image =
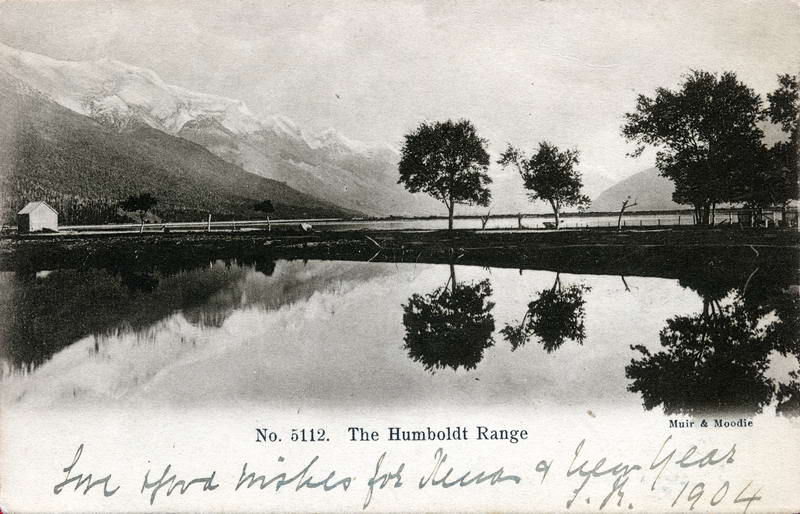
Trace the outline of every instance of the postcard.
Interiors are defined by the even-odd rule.
[[[789,0],[684,1],[262,0],[6,0],[0,8],[0,513],[53,512],[797,512],[800,506],[800,241],[798,214],[800,3]]]

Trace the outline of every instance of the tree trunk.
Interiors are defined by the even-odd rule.
[[[558,230],[560,225],[559,209],[557,204],[553,201],[552,200],[550,201],[551,207],[554,213],[555,223],[555,229]]]
[[[268,215],[265,217],[267,218],[268,226],[268,231],[271,231],[271,225],[270,216]]]
[[[551,288],[551,292],[555,292],[557,288],[559,292],[561,291],[560,272],[557,272],[556,277],[554,281],[553,287]]]
[[[452,203],[448,206],[448,231],[452,231],[453,227],[453,225],[454,207]]]
[[[695,205],[695,212],[694,216],[695,220],[695,224],[703,226],[708,226],[710,223],[711,207],[711,203],[705,204],[699,204]]]
[[[621,231],[622,218],[625,211],[627,207],[631,206],[631,207],[636,205],[639,204],[635,201],[631,204],[629,206],[629,199],[631,197],[627,197],[629,198],[623,201],[620,212],[618,217],[617,228],[617,232]]]
[[[454,264],[450,263],[450,272],[451,290],[451,294],[455,296],[456,290],[456,281]]]

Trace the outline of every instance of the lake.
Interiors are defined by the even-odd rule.
[[[346,408],[362,405],[469,408],[497,404],[547,408],[554,405],[596,409],[598,405],[629,406],[670,414],[717,411],[798,413],[796,286],[756,273],[746,286],[742,277],[715,278],[688,275],[682,279],[564,274],[545,271],[422,264],[284,260],[247,264],[219,260],[176,269],[137,271],[106,269],[62,270],[0,274],[0,328],[3,404],[51,408],[103,404],[120,405],[202,407],[243,402]]]
[[[313,223],[319,229],[350,229],[367,228],[373,230],[439,230],[446,229],[448,222],[447,218],[437,218],[433,219],[420,219],[374,220],[359,222],[335,222]],[[691,212],[686,212],[681,214],[666,213],[662,214],[642,214],[630,213],[623,217],[623,224],[628,227],[649,227],[693,224]],[[617,216],[587,214],[582,216],[569,216],[560,218],[560,227],[565,228],[606,227],[616,227],[618,220]],[[497,216],[489,219],[486,225],[486,230],[509,229],[519,229],[519,219],[515,216]],[[522,227],[526,229],[542,229],[547,228],[544,223],[553,224],[555,220],[552,216],[522,217]],[[482,223],[479,217],[454,218],[454,229],[482,229]],[[728,214],[717,216],[718,221],[728,220]],[[733,215],[731,219],[735,220],[737,216]]]

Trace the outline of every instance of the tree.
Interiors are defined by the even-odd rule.
[[[149,193],[141,193],[143,194],[129,196],[128,198],[119,204],[119,207],[125,211],[138,213],[142,225],[140,231],[143,230],[143,227],[146,214],[151,209],[158,203],[157,199]]]
[[[589,205],[590,199],[585,195],[581,194],[582,185],[582,178],[580,172],[574,168],[579,162],[579,152],[575,149],[562,151],[547,141],[542,141],[539,145],[538,151],[530,158],[526,157],[522,152],[510,144],[497,163],[503,166],[514,165],[520,174],[524,182],[524,187],[529,191],[528,196],[532,201],[541,200],[549,202],[554,212],[556,230],[560,225],[560,212],[563,207],[577,206],[582,209]]]
[[[617,232],[621,231],[622,218],[624,213],[627,208],[632,207],[638,205],[637,200],[636,202],[635,198],[631,204],[631,198],[629,194],[624,202],[623,200],[618,218],[617,227]]]
[[[693,71],[684,77],[684,81],[678,91],[658,87],[653,97],[638,95],[635,110],[626,114],[622,134],[628,140],[638,144],[631,156],[639,156],[647,146],[657,147],[656,164],[662,175],[674,181],[673,201],[693,205],[698,223],[709,224],[715,204],[734,199],[736,180],[751,169],[753,152],[758,152],[763,135],[758,123],[762,115],[762,102],[760,97],[738,80],[734,73],[726,72],[719,76],[705,71]]]
[[[483,357],[484,350],[493,345],[494,318],[491,313],[495,303],[486,300],[493,293],[488,279],[474,283],[456,284],[454,265],[451,264],[448,283],[427,295],[414,294],[408,299],[408,303],[403,305],[403,321],[406,331],[404,346],[412,360],[422,363],[426,370],[432,371],[449,367],[455,371],[459,368],[474,369]]]
[[[487,173],[490,159],[485,147],[487,141],[479,137],[474,126],[467,119],[455,122],[449,120],[444,122],[423,123],[414,131],[406,135],[399,165],[400,178],[397,183],[402,183],[411,193],[424,192],[443,202],[448,211],[448,230],[452,230],[454,209],[455,204],[488,206],[491,198],[488,186],[492,181]]]
[[[800,87],[796,76],[778,75],[779,88],[767,95],[768,104],[761,114],[762,119],[778,126],[784,133],[783,138],[769,146],[763,140],[758,146],[752,145],[748,153],[741,156],[741,164],[732,185],[731,201],[742,202],[753,212],[753,221],[762,219],[762,209],[773,206],[781,206],[784,211],[789,200],[798,198],[798,153],[800,149],[798,137],[798,115],[800,101],[798,91]]]
[[[786,136],[786,140],[775,143],[771,149],[775,173],[778,185],[778,199],[784,210],[789,200],[799,198],[798,184],[800,152],[800,82],[797,77],[786,74],[778,76],[779,88],[767,95],[769,104],[765,113],[771,122],[779,125]]]
[[[763,218],[762,213],[764,208],[785,203],[787,194],[786,169],[781,163],[781,153],[778,149],[779,143],[772,149],[763,144],[753,147],[748,155],[743,157],[741,163],[745,165],[738,170],[739,175],[733,181],[729,201],[743,203],[752,213],[752,222],[756,223]]]
[[[263,212],[266,216],[268,224],[268,231],[271,231],[270,215],[274,213],[275,209],[271,201],[272,200],[264,200],[255,204],[253,207],[256,211]]]

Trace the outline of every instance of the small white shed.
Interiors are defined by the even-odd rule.
[[[43,201],[29,202],[17,215],[17,225],[19,233],[26,233],[47,230],[58,231],[58,214],[56,210]]]

